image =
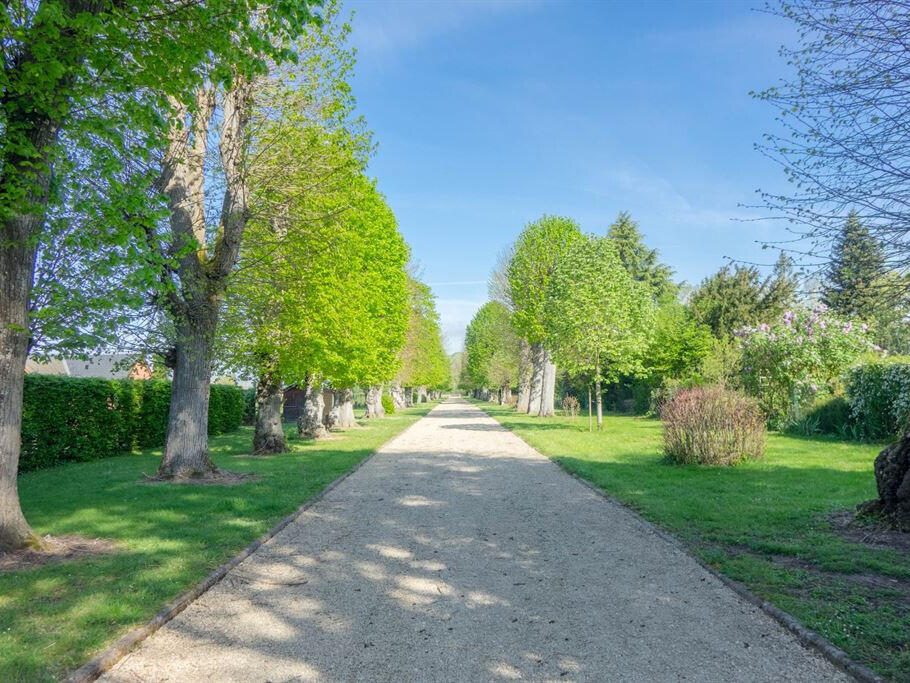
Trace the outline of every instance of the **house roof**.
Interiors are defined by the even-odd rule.
[[[85,359],[73,359],[53,358],[46,360],[38,360],[29,358],[26,363],[26,372],[39,374],[110,379],[125,379],[129,377],[131,369],[135,363],[135,356],[131,354],[101,354]]]

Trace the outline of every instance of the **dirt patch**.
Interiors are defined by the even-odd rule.
[[[151,476],[145,476],[142,483],[155,484],[161,484],[165,483],[174,484],[203,485],[212,485],[233,486],[248,483],[259,480],[262,476],[252,473],[240,473],[218,470],[218,471],[197,476],[187,477],[163,477],[159,475]]]
[[[910,553],[910,533],[897,531],[885,524],[858,518],[853,510],[841,510],[830,515],[828,519],[835,533],[846,540],[879,548],[885,548]]]
[[[46,536],[41,539],[44,547],[40,549],[27,548],[16,551],[0,553],[0,574],[8,572],[31,569],[50,564],[73,560],[89,556],[109,554],[116,551],[116,544],[112,541],[104,539],[91,539],[78,536]]]

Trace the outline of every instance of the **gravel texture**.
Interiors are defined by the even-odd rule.
[[[804,648],[779,624],[741,598],[638,517],[587,488],[473,406],[454,398],[438,407],[382,449],[360,469],[242,563],[104,676],[107,681],[468,681],[521,679],[564,681],[797,681],[850,680],[825,660]]]

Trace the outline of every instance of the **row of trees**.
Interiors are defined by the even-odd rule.
[[[443,387],[449,379],[432,293],[408,270],[409,252],[389,207],[364,170],[374,144],[362,120],[356,117],[349,81],[355,55],[345,44],[350,30],[333,3],[255,4],[201,0],[177,3],[152,1],[126,7],[54,0],[4,5],[4,97],[0,99],[0,383],[0,549],[40,544],[22,515],[16,491],[24,368],[27,355],[76,354],[117,347],[160,358],[173,377],[166,445],[158,478],[219,477],[206,445],[209,389],[213,369],[227,368],[256,380],[258,414],[253,445],[257,453],[285,450],[280,408],[284,386],[306,387],[309,398],[301,432],[314,436],[324,422],[343,427],[353,419],[353,385],[367,387],[368,415],[381,415],[382,385]],[[324,411],[323,390],[332,387],[333,411]]]

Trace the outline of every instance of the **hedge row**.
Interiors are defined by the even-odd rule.
[[[111,380],[41,375],[27,375],[25,379],[20,471],[41,469],[67,462],[94,460],[123,454],[137,448],[162,446],[165,438],[171,389],[170,382],[162,380]],[[241,423],[244,410],[244,398],[242,389],[227,385],[212,385],[209,408],[209,434],[219,434],[236,429]]]
[[[910,413],[910,357],[892,357],[854,367],[847,372],[845,379],[847,398],[851,411],[851,417],[866,439],[890,439],[899,435],[906,427]]]

